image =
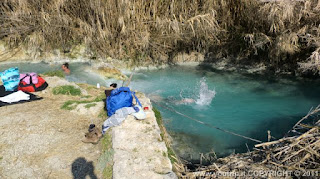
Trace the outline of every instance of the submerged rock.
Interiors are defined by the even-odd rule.
[[[100,74],[107,78],[114,78],[120,80],[126,80],[127,78],[127,76],[121,73],[121,71],[115,68],[109,67],[99,67],[96,71]]]

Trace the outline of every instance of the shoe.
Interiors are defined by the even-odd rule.
[[[94,131],[92,130],[95,128],[95,124],[90,124],[88,130],[88,132]]]
[[[90,124],[88,130],[89,133],[92,132],[97,134],[100,139],[102,137],[102,133],[101,132],[95,125],[96,124]]]
[[[101,130],[96,127],[94,128],[93,128],[92,132],[96,134],[99,139],[103,136]]]
[[[83,141],[81,142],[88,143],[97,144],[99,141],[101,137],[102,139],[102,134],[100,130],[96,128],[92,128],[94,129],[90,132],[88,132],[85,134],[85,138],[81,140]]]

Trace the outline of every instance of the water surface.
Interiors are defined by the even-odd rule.
[[[233,152],[247,152],[246,143],[251,148],[255,143],[249,140],[225,133],[196,122],[169,110],[162,106],[166,106],[201,121],[214,126],[263,141],[267,141],[267,131],[270,130],[272,136],[276,139],[281,138],[302,117],[307,114],[311,107],[316,107],[320,102],[320,83],[316,81],[312,81],[242,74],[230,72],[217,71],[199,67],[174,67],[166,69],[149,71],[141,71],[135,75],[132,86],[148,94],[149,97],[161,105],[156,105],[162,113],[167,128],[174,140],[174,145],[180,156],[189,159],[197,159],[200,153],[206,153],[214,150],[218,156],[222,156],[227,155]],[[194,99],[195,103],[180,103],[185,98],[190,98]]]

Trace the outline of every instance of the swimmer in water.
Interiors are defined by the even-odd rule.
[[[70,75],[70,71],[71,72],[69,68],[69,64],[68,63],[64,63],[61,68],[62,68],[62,69],[66,75]]]
[[[191,98],[184,98],[180,100],[175,102],[175,104],[179,104],[177,105],[182,104],[190,104],[195,103],[195,100]]]
[[[175,104],[179,104],[177,105],[182,104],[190,104],[195,103],[195,100],[191,98],[184,98],[182,94],[183,92],[183,90],[181,90],[179,96],[180,94],[181,100],[175,102]]]

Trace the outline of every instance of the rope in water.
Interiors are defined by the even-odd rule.
[[[247,139],[258,143],[262,143],[262,141],[249,137],[239,134],[223,129],[212,125],[201,121],[193,118],[182,113],[177,111],[176,110],[166,106],[162,105],[158,103],[153,100],[151,100],[151,101],[159,106],[167,109],[182,116],[192,120],[209,127],[212,128],[219,130],[226,133]]]

